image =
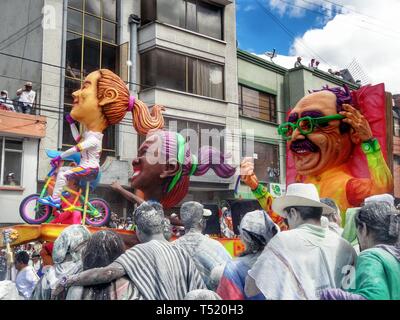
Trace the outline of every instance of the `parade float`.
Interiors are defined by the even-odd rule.
[[[34,241],[53,242],[67,225],[81,223],[92,233],[105,228],[111,215],[111,211],[106,201],[99,198],[89,198],[89,191],[94,190],[101,177],[99,161],[101,152],[103,132],[108,126],[120,123],[127,113],[132,112],[133,127],[139,134],[145,136],[151,130],[155,130],[139,150],[139,157],[134,161],[134,174],[132,178],[132,187],[142,192],[143,198],[159,201],[167,208],[176,205],[187,194],[190,175],[202,175],[212,168],[218,176],[229,177],[235,173],[235,168],[223,164],[215,167],[211,165],[211,159],[216,155],[224,157],[215,149],[200,150],[199,157],[191,153],[185,140],[180,134],[158,130],[164,128],[164,120],[162,115],[163,107],[156,105],[152,107],[151,112],[143,102],[130,95],[126,85],[121,78],[109,70],[103,69],[92,72],[86,77],[81,89],[73,93],[73,107],[70,115],[66,115],[66,120],[70,125],[71,131],[77,145],[63,152],[47,150],[47,155],[50,159],[51,168],[46,177],[45,183],[40,193],[30,195],[22,201],[19,209],[21,218],[28,224],[1,228],[0,247],[6,247],[10,253],[11,247]],[[162,154],[175,162],[172,170],[169,162],[159,161],[147,170],[143,170],[143,161],[140,152],[146,152],[150,144],[155,142],[154,137],[163,138],[159,147],[164,146]],[[220,239],[232,255],[237,255],[244,248],[238,239]],[[120,234],[128,247],[138,243],[134,231],[111,229]],[[166,151],[165,144],[174,145],[174,149]],[[78,130],[76,122],[80,124],[83,132]]]
[[[297,182],[314,184],[318,189],[320,198],[331,198],[337,203],[341,211],[343,224],[346,220],[345,216],[347,209],[361,206],[365,198],[376,194],[393,193],[393,177],[387,164],[386,117],[386,98],[384,84],[373,86],[365,86],[351,92],[347,87],[331,88],[325,87],[321,90],[314,91],[300,100],[295,107],[288,112],[287,121],[278,127],[278,134],[287,142],[286,185]],[[250,173],[242,180],[250,187],[264,209],[268,209],[271,197],[266,188],[259,183],[256,176],[252,172],[252,161],[246,160],[242,167]],[[282,217],[272,216],[275,222],[283,226]]]
[[[147,136],[132,164],[134,173],[131,182],[132,188],[141,191],[144,199],[160,202],[167,209],[178,204],[188,193],[190,176],[202,176],[210,169],[223,178],[235,176],[236,169],[227,164],[225,155],[208,146],[200,148],[198,153],[192,153],[183,136],[178,133],[161,130],[163,126],[162,107],[155,105],[150,113],[144,103],[131,96],[125,84],[117,75],[107,70],[100,70],[92,73],[86,78],[82,88],[73,94],[74,106],[68,119],[78,145],[63,153],[50,152],[52,168],[44,188],[40,194],[34,195],[21,204],[21,215],[28,225],[18,225],[1,229],[0,247],[7,247],[10,252],[12,246],[34,241],[54,241],[68,224],[55,224],[50,222],[76,223],[76,219],[87,226],[91,233],[108,223],[109,207],[103,199],[89,199],[88,192],[98,177],[98,163],[102,133],[109,125],[119,123],[128,111],[133,113],[133,125],[138,133]],[[321,198],[328,197],[336,200],[343,215],[348,208],[360,206],[364,198],[374,194],[391,193],[393,186],[393,178],[385,160],[387,156],[386,147],[385,91],[383,85],[363,87],[351,93],[347,88],[326,88],[311,93],[305,97],[289,112],[287,121],[279,126],[278,132],[287,143],[287,184],[295,182],[313,183],[317,186]],[[254,175],[254,164],[246,158],[241,165],[241,180],[250,187],[262,207],[283,230],[287,228],[282,218],[273,212],[271,208],[273,197]],[[89,148],[94,148],[92,154],[97,170],[87,167],[88,154],[82,155],[85,147],[80,138],[88,139],[86,132],[96,132],[99,142],[89,143]],[[217,238],[233,256],[237,256],[245,248],[238,238]],[[60,192],[59,175],[69,182],[71,176],[85,183],[72,186],[61,184],[69,196],[60,193],[61,202],[57,203],[51,198],[55,188]],[[128,247],[138,243],[133,231],[112,229],[120,234]],[[62,161],[75,161],[75,168],[61,169]],[[75,126],[75,120],[84,125],[86,131],[80,136]],[[71,159],[72,155],[79,153],[86,161],[82,166],[82,160]],[[154,158],[150,162],[148,157],[150,150]],[[217,165],[211,162],[216,158],[220,159]],[[59,218],[69,214],[70,220]]]

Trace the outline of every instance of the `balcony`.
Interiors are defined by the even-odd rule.
[[[46,117],[20,113],[8,111],[0,110],[0,134],[3,135],[19,137],[38,138],[44,138],[46,134]]]

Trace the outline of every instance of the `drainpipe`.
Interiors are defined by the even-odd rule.
[[[137,15],[133,14],[132,13],[129,17],[129,21],[128,22],[130,26],[130,59],[131,63],[130,68],[130,83],[129,87],[132,94],[132,95],[136,96],[138,90],[137,89],[137,76],[136,78],[137,70],[137,61],[138,43],[137,30],[140,23],[140,19]]]
[[[62,111],[64,110],[64,96],[65,74],[65,70],[64,66],[66,65],[66,48],[67,28],[66,24],[68,11],[67,6],[68,8],[68,0],[64,0],[63,3],[62,29],[61,50],[60,65],[64,68],[60,68],[60,84],[59,101],[59,105],[60,109],[58,125],[58,133],[57,148],[60,150],[62,147],[63,127],[64,115]]]

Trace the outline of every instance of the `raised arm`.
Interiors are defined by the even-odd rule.
[[[358,206],[362,200],[371,195],[375,194],[390,193],[393,188],[393,177],[389,168],[385,160],[379,143],[377,139],[373,137],[372,131],[368,122],[361,113],[350,105],[343,105],[344,111],[339,113],[347,117],[342,121],[349,124],[350,124],[354,130],[353,139],[358,139],[361,144],[361,148],[366,156],[370,175],[370,179],[351,179],[347,185],[347,195],[349,203],[355,206]]]
[[[71,132],[74,139],[77,143],[79,143],[81,139],[81,136],[73,118],[68,114],[67,113],[66,118],[65,116],[66,120],[70,125]]]
[[[132,193],[125,189],[116,181],[115,181],[111,184],[111,188],[116,191],[118,192],[125,198],[129,201],[135,203],[135,202],[139,204],[139,205],[144,202],[144,200],[138,196]]]
[[[263,210],[267,212],[273,221],[275,223],[283,230],[287,230],[287,226],[284,222],[284,219],[277,214],[272,211],[272,205],[273,197],[268,191],[266,187],[259,183],[258,179],[254,173],[254,164],[252,158],[245,158],[241,164],[241,178],[244,183],[249,186],[254,196],[258,201]]]
[[[69,277],[63,278],[59,281],[56,287],[52,292],[52,297],[56,297],[66,288],[73,286],[88,286],[100,284],[107,283],[120,278],[126,274],[125,269],[118,263],[114,262],[109,265],[102,268],[98,268],[90,269],[75,275]]]

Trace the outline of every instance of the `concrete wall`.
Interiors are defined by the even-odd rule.
[[[22,200],[27,196],[36,192],[37,166],[38,160],[37,156],[38,150],[38,140],[31,138],[25,138],[23,144],[22,174],[22,184],[23,190],[5,190],[6,188],[0,188],[0,224],[13,223],[19,223],[23,221],[20,217],[19,212],[19,207]]]
[[[279,153],[280,183],[285,184],[285,143],[281,141],[277,131],[278,124],[282,123],[285,117],[285,69],[279,68],[275,65],[239,50],[238,55],[238,79],[239,83],[254,89],[264,91],[276,95],[277,111],[277,124],[256,120],[246,117],[240,117],[240,125],[243,135],[247,132],[253,132],[255,141],[279,145]],[[253,198],[250,189],[242,183],[240,189],[240,193],[249,198]]]
[[[179,91],[159,88],[142,90],[139,95],[140,99],[149,105],[158,104],[166,106],[165,116],[223,126],[232,131],[239,128],[238,114],[237,75],[236,42],[236,29],[235,4],[228,4],[224,10],[224,40],[214,39],[195,32],[159,22],[148,24],[140,28],[138,48],[140,53],[153,48],[168,49],[181,54],[194,56],[224,65],[224,83],[225,99],[221,100],[205,97]],[[239,140],[226,135],[225,147],[233,156],[232,162],[238,164],[240,147]],[[195,182],[232,182],[229,189],[233,189],[233,179],[221,179],[211,172],[203,177],[192,177],[191,180]]]
[[[43,107],[41,114],[47,116],[47,133],[45,138],[41,140],[39,152],[39,158],[38,179],[43,181],[45,178],[50,167],[48,158],[45,152],[46,149],[58,150],[61,146],[62,115],[63,109],[62,101],[60,98],[63,94],[63,90],[59,87],[64,86],[63,79],[63,69],[47,65],[43,65],[41,72],[42,76],[42,90],[41,103]],[[64,66],[64,62],[62,58],[64,25],[64,1],[54,0],[45,0],[45,5],[51,7],[53,11],[55,25],[54,28],[45,28],[43,31],[43,40],[41,44],[43,48],[41,60],[45,63],[58,66]]]
[[[42,48],[43,30],[41,25],[42,17],[43,0],[2,0],[0,3],[0,10],[1,14],[0,23],[0,52],[37,61],[41,61],[42,55]],[[22,87],[27,80],[33,82],[33,89],[39,95],[41,90],[40,86],[41,80],[41,64],[7,56],[0,54],[0,89],[8,90],[10,99],[16,98],[16,90]]]
[[[304,67],[299,68],[288,70],[286,78],[287,92],[286,103],[287,107],[294,107],[297,102],[306,95],[307,95],[309,90],[316,90],[320,89],[324,86],[328,85],[329,87],[333,87],[342,86],[344,83],[348,85],[350,89],[356,89],[357,86],[341,79],[319,70],[315,70],[310,68]]]

